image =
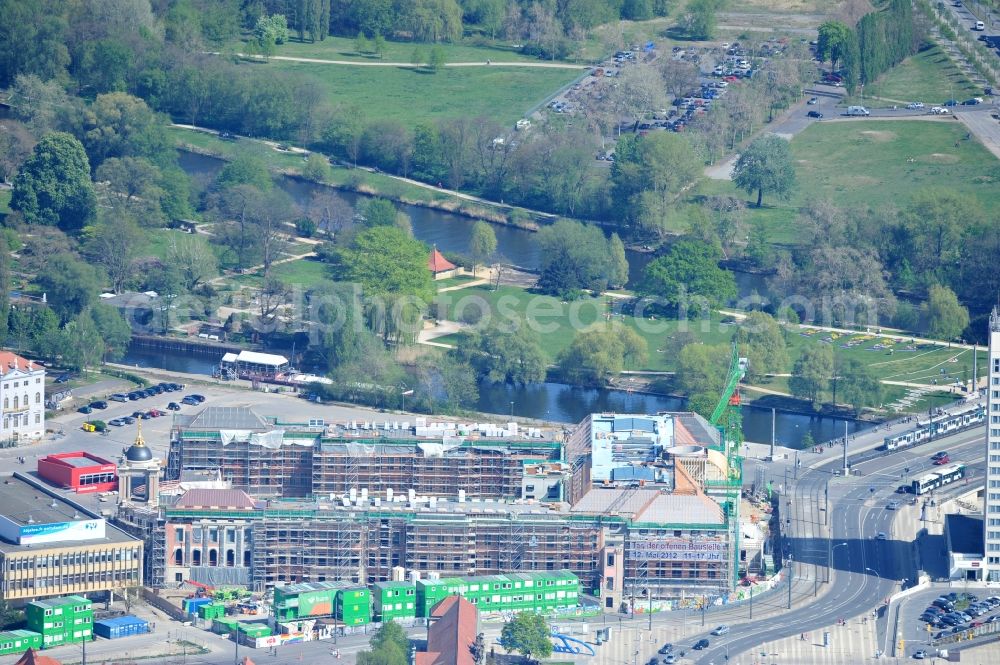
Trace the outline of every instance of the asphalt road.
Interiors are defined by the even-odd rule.
[[[961,22],[968,33],[976,40],[981,35],[991,36],[1000,34],[1000,16],[974,0],[967,0],[957,3],[946,0],[941,0]],[[980,13],[980,17],[984,15],[985,31],[975,31],[973,27],[978,18],[967,6],[975,6]]]
[[[691,637],[691,643],[702,637],[708,637],[711,646],[697,655],[695,662],[703,665],[720,664],[759,645],[803,633],[810,633],[827,628],[838,619],[860,616],[877,608],[880,615],[884,611],[885,600],[902,585],[912,584],[918,574],[913,535],[907,534],[896,540],[891,525],[896,512],[884,509],[903,478],[919,474],[931,468],[929,455],[939,449],[949,449],[953,461],[966,463],[976,477],[982,477],[982,432],[975,431],[962,433],[856,465],[853,472],[861,474],[847,477],[833,475],[841,466],[840,460],[833,460],[800,472],[799,480],[791,482],[790,513],[784,499],[782,505],[792,521],[786,528],[786,546],[795,578],[809,580],[818,592],[832,554],[831,579],[827,591],[815,600],[781,616],[735,625],[727,636],[715,637],[701,634]],[[821,522],[831,520],[832,538],[822,537]],[[827,485],[829,489],[829,512],[827,516],[825,495]],[[886,541],[874,538],[879,531],[887,534]]]

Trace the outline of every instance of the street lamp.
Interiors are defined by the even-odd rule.
[[[833,551],[838,547],[842,546],[846,546],[849,544],[846,542],[842,542],[835,545],[832,544],[832,540],[828,540],[828,559],[827,570],[826,583],[830,583],[830,577],[831,579],[830,571],[833,566]]]

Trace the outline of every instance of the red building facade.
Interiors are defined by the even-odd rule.
[[[88,493],[118,490],[118,477],[116,464],[110,461],[83,451],[52,454],[39,460],[37,470],[40,477],[53,484],[65,488],[69,488],[79,493]]]

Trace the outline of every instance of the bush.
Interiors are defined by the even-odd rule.
[[[99,420],[92,420],[85,423],[93,426],[97,432],[103,432],[107,430],[107,425],[105,421]]]
[[[315,234],[317,227],[314,221],[308,218],[302,218],[296,221],[295,226],[297,234],[301,237],[310,238]]]

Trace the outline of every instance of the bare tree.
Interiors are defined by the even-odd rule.
[[[625,117],[637,121],[647,114],[667,106],[667,99],[664,89],[663,79],[656,67],[646,64],[637,64],[624,70],[614,83],[608,95],[608,102],[618,122]]]
[[[667,92],[676,97],[683,97],[699,87],[700,70],[696,64],[682,60],[670,58],[665,58],[658,68]]]

